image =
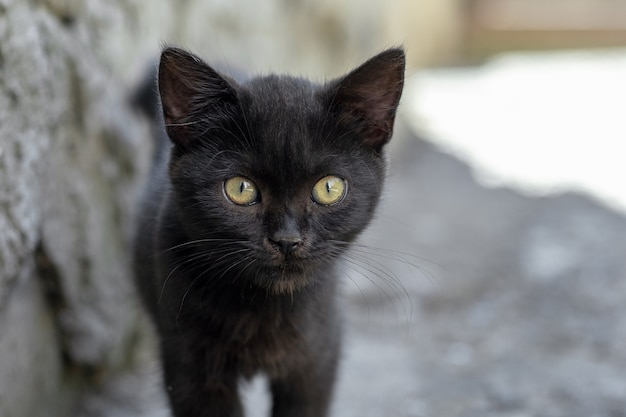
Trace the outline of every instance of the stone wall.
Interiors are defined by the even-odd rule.
[[[0,0],[0,417],[79,415],[85,398],[137,364],[145,326],[132,291],[128,245],[132,230],[133,212],[151,151],[147,125],[128,106],[129,90],[164,41],[187,46],[215,62],[246,71],[291,71],[321,78],[338,75],[384,47],[401,43],[410,47],[415,28],[398,36],[410,19],[396,20],[384,14],[382,3],[374,0],[318,1],[311,0],[258,2],[135,0]]]
[[[146,129],[128,110],[126,96],[110,51],[99,47],[109,35],[120,28],[121,2],[107,1],[91,2],[88,7],[79,1],[5,1],[0,3],[0,360],[0,415],[8,417],[18,416],[73,415],[81,392],[97,385],[116,369],[126,366],[131,356],[138,329],[137,311],[131,292],[127,245],[139,176],[146,163],[146,153],[140,150]],[[127,42],[134,37],[127,29],[124,34]]]

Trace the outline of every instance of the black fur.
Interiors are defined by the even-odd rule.
[[[405,53],[397,48],[385,51],[342,78],[320,86],[295,77],[270,75],[239,84],[215,71],[198,58],[180,49],[168,48],[162,52],[158,78],[165,130],[174,146],[167,147],[156,160],[135,243],[136,277],[143,300],[155,323],[159,335],[167,391],[175,417],[235,417],[243,414],[237,390],[238,380],[262,371],[268,375],[273,393],[273,417],[325,417],[331,399],[341,337],[341,321],[337,303],[337,261],[370,220],[379,199],[384,177],[383,148],[390,138],[403,83]],[[261,197],[255,205],[238,206],[227,199],[222,188],[226,179],[241,175],[255,182]],[[329,174],[345,179],[348,193],[338,204],[326,206],[314,202],[310,194],[316,182]],[[297,236],[298,245],[287,252],[275,244],[276,236]]]

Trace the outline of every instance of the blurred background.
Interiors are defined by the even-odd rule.
[[[148,122],[131,108],[129,97],[156,59],[163,43],[187,47],[213,64],[239,74],[287,72],[322,81],[339,76],[388,46],[404,45],[408,54],[407,81],[394,136],[388,150],[389,178],[377,219],[353,250],[345,274],[346,342],[333,416],[493,417],[626,417],[626,169],[624,164],[626,75],[626,0],[273,0],[264,2],[208,0],[0,0],[0,417],[74,416],[91,417],[167,416],[151,331],[133,295],[129,248],[137,200],[147,172],[151,148]],[[244,386],[249,416],[267,415],[268,403],[262,378]]]

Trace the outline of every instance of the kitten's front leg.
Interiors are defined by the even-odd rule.
[[[296,370],[286,377],[271,380],[271,388],[273,400],[272,417],[324,417],[328,415],[329,408],[332,397],[336,373],[336,368],[338,355],[336,351],[322,363],[318,362]]]
[[[163,343],[163,356],[165,385],[174,417],[243,417],[243,411],[238,392],[236,375],[225,371],[219,374],[208,374],[207,354],[205,350],[185,346],[184,342],[170,338]]]

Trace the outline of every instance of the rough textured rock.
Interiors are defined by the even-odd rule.
[[[99,384],[112,370],[122,367],[132,354],[132,342],[137,331],[137,310],[130,294],[129,259],[126,249],[139,172],[146,163],[138,144],[145,139],[145,129],[125,108],[125,92],[108,59],[94,47],[97,38],[111,29],[99,13],[117,10],[117,4],[102,2],[100,10],[81,6],[82,2],[39,2],[7,1],[0,5],[0,259],[0,333],[0,416],[63,415],[72,412],[80,391]]]

